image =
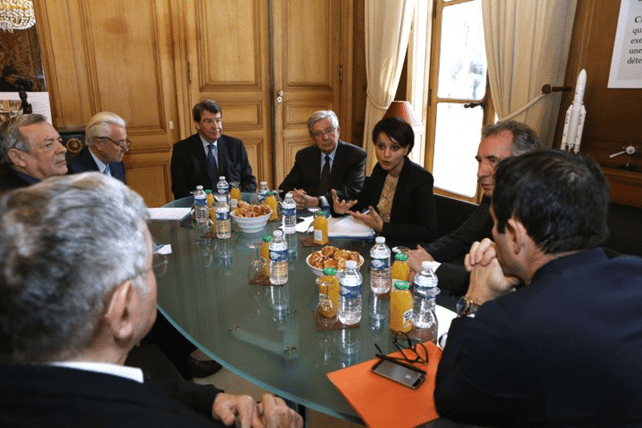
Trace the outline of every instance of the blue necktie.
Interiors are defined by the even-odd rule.
[[[111,176],[111,172],[109,164],[108,166],[107,164],[104,170],[103,169],[103,174],[110,176]]]
[[[208,171],[211,181],[214,186],[217,182],[218,176],[218,171],[216,159],[214,152],[215,144],[211,142],[208,146],[208,154],[207,158],[208,164]]]
[[[319,192],[319,196],[323,196],[329,191],[328,187],[329,183],[331,166],[330,165],[330,156],[326,154],[325,158],[325,162],[322,171],[320,179]]]

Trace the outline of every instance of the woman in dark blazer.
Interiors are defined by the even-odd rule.
[[[333,211],[337,214],[348,214],[369,226],[381,235],[387,238],[388,243],[402,244],[413,247],[420,242],[429,242],[437,237],[437,217],[433,194],[433,178],[430,172],[410,160],[407,156],[414,146],[414,133],[411,126],[400,118],[384,118],[374,126],[372,140],[376,147],[377,163],[355,201],[340,201],[333,190]],[[370,210],[362,213],[366,209]]]

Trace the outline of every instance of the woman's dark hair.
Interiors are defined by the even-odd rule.
[[[379,134],[383,133],[400,144],[401,147],[408,147],[408,153],[410,153],[414,145],[414,132],[411,126],[403,120],[397,117],[392,117],[388,118],[385,118],[379,121],[375,126],[372,133],[372,141],[376,144]]]

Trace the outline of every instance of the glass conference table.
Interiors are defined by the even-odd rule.
[[[304,247],[300,241],[301,233],[287,236],[290,250],[289,279],[284,286],[249,285],[248,269],[257,252],[247,244],[261,240],[262,236],[271,233],[281,223],[269,222],[263,232],[248,235],[234,227],[232,237],[224,240],[203,238],[204,230],[189,218],[180,221],[149,221],[149,227],[157,244],[170,244],[172,248],[166,273],[158,278],[158,307],[182,333],[205,353],[234,373],[262,388],[308,408],[339,418],[360,422],[360,418],[326,376],[327,373],[376,357],[375,342],[385,353],[396,352],[388,325],[389,300],[379,299],[369,288],[369,251],[374,242],[366,240],[330,240],[330,245],[358,251],[365,259],[361,271],[363,278],[363,297],[362,318],[358,328],[317,332],[314,311],[319,298],[316,277],[305,261],[306,257],[321,247]],[[438,305],[439,334],[446,332],[454,313]],[[165,206],[191,206],[191,197],[175,201]]]

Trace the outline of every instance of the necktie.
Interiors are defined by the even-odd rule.
[[[324,195],[328,192],[328,188],[330,175],[330,156],[326,154],[325,158],[325,162],[321,174],[319,190],[319,196]]]
[[[103,171],[103,174],[106,175],[111,176],[111,172],[109,164],[108,166],[107,164]]]
[[[208,172],[214,187],[217,182],[218,176],[218,171],[216,159],[214,152],[215,144],[211,142],[208,146],[208,154],[207,158],[208,166]]]

